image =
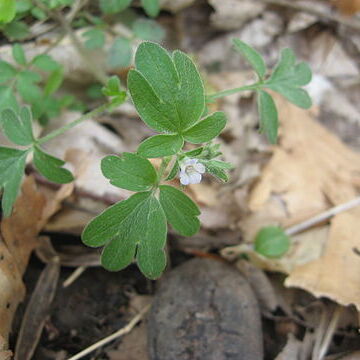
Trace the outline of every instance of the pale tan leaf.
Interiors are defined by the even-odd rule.
[[[360,281],[360,256],[355,249],[360,249],[359,225],[360,213],[360,209],[354,209],[345,213],[335,216],[331,223],[330,231],[325,250],[320,258],[309,263],[296,267],[285,281],[285,285],[299,287],[311,292],[318,297],[325,296],[343,305],[355,304],[360,311],[360,288],[358,285]]]
[[[40,229],[39,222],[41,220],[45,203],[45,197],[36,190],[35,180],[31,177],[27,177],[24,181],[21,194],[16,201],[12,215],[1,222],[1,231],[3,240],[0,240],[0,286],[1,290],[0,297],[0,336],[7,339],[11,326],[12,319],[18,305],[25,295],[25,288],[22,281],[22,276],[26,268],[31,253],[38,243],[37,236]]]
[[[343,305],[355,304],[360,309],[360,293],[358,285],[360,281],[360,258],[356,250],[360,249],[360,238],[357,230],[360,212],[358,208],[335,216],[329,225],[312,228],[298,235],[292,237],[292,245],[290,250],[282,259],[269,260],[253,252],[252,243],[257,232],[261,227],[269,225],[279,225],[286,228],[299,223],[330,208],[344,203],[358,197],[360,185],[360,154],[349,148],[336,137],[313,119],[313,112],[301,110],[277,97],[280,113],[281,128],[279,146],[274,147],[272,158],[264,168],[261,176],[249,194],[247,205],[250,213],[238,223],[244,234],[245,245],[223,249],[223,255],[234,258],[237,254],[245,252],[258,265],[269,270],[281,271],[290,274],[285,285],[300,287],[318,296],[326,296]]]

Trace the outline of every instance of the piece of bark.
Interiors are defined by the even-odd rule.
[[[256,299],[249,285],[240,272],[225,263],[208,259],[193,259],[176,268],[164,277],[157,292],[149,315],[148,330],[148,345],[151,360],[228,360],[235,359],[258,360],[263,358],[263,346],[259,307]]]
[[[60,270],[59,257],[54,257],[47,265],[44,269],[38,280],[37,284],[32,294],[24,315],[17,341],[15,352],[15,360],[30,360],[33,355],[41,336],[45,321],[49,314],[49,310],[53,300],[56,291]]]

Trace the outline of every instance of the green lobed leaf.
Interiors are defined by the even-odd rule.
[[[100,7],[101,11],[105,14],[112,14],[120,12],[124,10],[129,7],[132,1],[133,0],[100,0]]]
[[[179,114],[181,125],[181,130],[186,130],[198,121],[204,112],[205,106],[205,92],[203,83],[199,73],[193,61],[184,53],[178,50],[173,53],[174,63],[180,79],[180,86],[179,91],[175,100],[175,107]]]
[[[151,279],[156,279],[160,277],[166,266],[166,257],[164,249],[166,243],[167,227],[166,217],[164,211],[161,206],[158,199],[154,196],[150,196],[147,202],[144,203],[139,212],[140,221],[135,224],[138,226],[138,235],[141,239],[138,245],[136,256],[138,265],[142,273],[147,277]]]
[[[32,4],[30,0],[17,0],[16,3],[16,12],[17,14],[24,13],[30,11],[33,5]]]
[[[51,72],[57,70],[61,65],[57,62],[50,56],[46,54],[42,54],[35,56],[32,60],[32,64],[38,68],[45,71],[49,71]]]
[[[21,21],[12,21],[12,22],[8,24],[3,28],[3,32],[9,39],[14,40],[22,40],[26,38],[29,35],[30,31],[28,26],[25,22]]]
[[[22,65],[26,65],[26,58],[25,53],[22,46],[19,44],[17,43],[13,45],[12,50],[12,55],[14,59],[18,64]]]
[[[117,76],[113,76],[108,79],[106,86],[104,86],[101,90],[103,95],[107,96],[111,98],[111,107],[116,107],[122,104],[126,99],[127,95],[126,91],[125,91],[121,89],[120,80]]]
[[[233,164],[217,160],[201,160],[200,162],[206,167],[206,171],[215,177],[219,179],[224,182],[228,182],[229,178],[227,171],[233,168]]]
[[[10,216],[13,205],[20,190],[21,183],[23,178],[28,151],[13,149],[12,148],[0,147],[0,188],[3,188],[2,203],[2,207],[4,216],[6,217]]]
[[[182,235],[187,236],[191,236],[198,232],[200,225],[199,219],[196,217],[201,214],[197,206],[189,197],[179,190],[171,186],[165,185],[160,185],[160,203],[166,215],[167,220],[174,228],[177,231]]]
[[[147,139],[140,144],[137,151],[139,155],[149,158],[153,158],[172,155],[177,153],[183,146],[184,142],[183,138],[179,135],[157,135]]]
[[[22,70],[18,75],[19,80],[28,82],[29,83],[38,83],[42,80],[41,76],[37,73],[32,71],[26,70]]]
[[[159,13],[160,9],[159,0],[141,0],[141,3],[145,11],[148,15],[152,17],[156,17]]]
[[[261,79],[263,79],[266,73],[266,67],[265,62],[262,56],[254,49],[245,43],[240,40],[235,38],[233,41],[236,50],[242,54],[247,61],[248,61],[259,77]]]
[[[46,178],[51,181],[56,183],[63,184],[71,182],[74,180],[73,176],[70,171],[62,167],[65,163],[64,161],[44,152],[40,147],[36,146],[34,149],[34,156],[33,161],[34,165],[39,172]]]
[[[264,86],[279,93],[292,103],[302,108],[308,109],[313,105],[310,97],[307,92],[300,87],[307,85],[311,81],[312,75],[311,70],[308,64],[304,62],[296,63],[295,55],[291,49],[284,49],[281,54],[279,61],[269,79],[264,84]]]
[[[88,224],[84,230],[82,236],[82,240],[87,246],[97,247],[105,245],[101,259],[103,266],[110,271],[117,271],[122,269],[129,265],[135,257],[135,252],[139,268],[149,278],[154,279],[160,276],[166,265],[166,258],[163,250],[166,240],[166,217],[157,199],[153,196],[151,192],[142,192],[133,195],[128,199],[120,202],[107,209]]]
[[[166,176],[166,181],[169,181],[174,179],[178,174],[180,170],[180,165],[178,160],[176,160],[174,164],[167,177]]]
[[[0,23],[7,23],[11,22],[14,18],[16,14],[16,1],[14,0],[1,0],[0,3]]]
[[[222,112],[216,112],[209,115],[189,129],[185,131],[183,135],[185,140],[191,143],[198,144],[202,143],[207,142],[218,136],[224,128],[226,124],[226,115]]]
[[[31,15],[37,19],[40,20],[45,20],[47,19],[47,15],[45,11],[38,7],[35,7],[31,9]]]
[[[185,156],[190,158],[197,157],[201,155],[204,149],[204,147],[201,147],[185,152]]]
[[[82,37],[83,36],[85,40],[84,44],[87,49],[92,50],[98,49],[103,47],[105,43],[105,35],[103,31],[99,29],[95,28],[93,28],[83,33]]]
[[[16,111],[18,110],[18,105],[17,100],[11,87],[0,86],[0,114],[3,110],[8,109],[12,109]]]
[[[19,73],[17,77],[16,88],[24,100],[26,102],[32,104],[39,101],[43,98],[43,94],[40,88],[36,83],[41,81],[41,76],[35,72],[24,70]]]
[[[122,91],[121,90],[121,84],[120,80],[118,76],[114,75],[109,78],[105,87],[103,87],[102,91],[105,96],[115,96],[119,95]]]
[[[127,219],[137,207],[151,195],[151,192],[141,192],[133,195],[126,200],[117,203],[107,208],[103,212],[88,223],[82,234],[82,240],[87,246],[94,247],[98,247],[106,245],[108,243],[119,234],[119,230]]]
[[[105,177],[109,179],[111,184],[118,187],[133,191],[143,191],[150,190],[153,185],[157,183],[157,174],[152,164],[146,159],[136,154],[130,153],[123,153],[121,157],[113,155],[105,157],[101,163],[101,169]]]
[[[122,37],[117,37],[114,41],[108,52],[107,63],[110,68],[124,68],[130,66],[132,59],[132,49],[130,40]]]
[[[255,240],[255,251],[264,256],[270,258],[278,258],[282,256],[289,250],[290,246],[290,240],[282,228],[275,226],[269,226],[261,229],[257,234]]]
[[[151,41],[160,42],[165,38],[166,33],[162,26],[157,23],[156,21],[149,19],[137,19],[134,23],[132,27],[135,36],[140,39],[145,40]]]
[[[275,144],[277,140],[278,128],[278,114],[276,106],[272,97],[267,92],[262,90],[257,90],[258,98],[258,105],[260,117],[261,125],[261,129],[264,130],[269,140],[273,144]]]
[[[128,79],[128,85],[134,104],[142,119],[150,127],[157,131],[178,132],[185,130],[198,121],[203,112],[205,104],[204,88],[199,74],[194,64],[188,56],[176,50],[171,58],[167,51],[157,44],[149,42],[143,42],[138,48],[135,56],[136,70],[130,71]]]
[[[0,60],[0,83],[6,82],[13,79],[17,72],[17,71],[10,63],[6,62],[7,61]]]
[[[140,115],[143,121],[151,128],[156,131],[176,133],[179,125],[177,115],[174,115],[174,109],[171,104],[163,102],[155,93],[153,89],[141,73],[136,70],[130,70],[128,74],[128,85],[131,96],[137,111]]]
[[[64,78],[64,72],[62,67],[59,67],[53,71],[48,78],[45,85],[44,92],[46,96],[48,96],[54,93],[58,90],[62,83]]]
[[[267,87],[279,93],[283,96],[289,101],[299,107],[305,109],[309,109],[312,105],[312,101],[307,91],[301,88],[297,88],[289,86],[273,84],[268,86]]]
[[[41,125],[46,125],[49,119],[55,118],[60,115],[60,111],[63,106],[63,100],[55,98],[51,96],[46,96],[32,104],[32,110],[34,118],[38,119]]]
[[[157,96],[165,102],[173,103],[178,93],[179,83],[180,83],[179,76],[171,57],[166,50],[159,45],[151,42],[142,42],[138,47],[135,56],[135,60],[136,70],[138,70],[150,84]]]
[[[10,109],[6,109],[1,112],[1,116],[0,123],[4,133],[7,138],[15,144],[24,146],[32,144],[34,140],[32,129],[32,115],[30,109],[27,107],[23,107],[17,115],[14,110]]]
[[[268,82],[272,82],[276,80],[280,81],[286,79],[288,76],[288,74],[295,65],[296,61],[296,58],[294,53],[290,48],[286,48],[281,50],[280,58],[271,75],[269,79],[268,78]]]

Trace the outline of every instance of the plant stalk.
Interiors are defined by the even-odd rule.
[[[256,84],[247,85],[242,87],[231,89],[226,90],[211,94],[207,96],[207,101],[210,102],[215,99],[223,97],[234,94],[238,92],[253,90],[257,90],[259,89],[261,84],[259,83],[254,83]]]
[[[82,122],[95,116],[105,111],[109,108],[110,108],[112,104],[111,103],[107,103],[83,115],[79,118],[62,127],[51,132],[47,135],[37,140],[36,144],[40,145],[62,134],[81,123]]]

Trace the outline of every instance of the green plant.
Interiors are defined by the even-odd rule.
[[[281,227],[273,226],[269,226],[261,229],[257,234],[255,238],[255,242],[254,247],[255,251],[264,256],[268,258],[280,258],[289,251],[290,245],[290,241],[289,237]]]
[[[183,52],[175,51],[171,54],[156,43],[145,41],[138,46],[135,56],[135,68],[128,72],[128,92],[142,120],[158,134],[147,139],[140,144],[136,153],[125,153],[120,156],[109,155],[102,160],[101,170],[112,185],[135,192],[131,197],[108,208],[88,224],[82,235],[83,243],[93,247],[104,247],[101,258],[103,266],[112,271],[123,269],[135,259],[143,274],[152,279],[158,278],[166,267],[165,247],[168,223],[181,235],[190,236],[196,233],[200,227],[198,206],[180,189],[165,182],[179,177],[182,186],[199,183],[204,173],[208,173],[225,182],[232,165],[219,159],[221,152],[218,145],[212,142],[226,126],[226,115],[222,112],[207,113],[206,104],[222,96],[245,90],[254,90],[258,96],[261,125],[271,142],[276,142],[278,125],[276,106],[267,89],[279,92],[290,101],[301,107],[309,107],[311,103],[307,93],[301,87],[311,80],[311,71],[305,63],[297,64],[293,53],[288,49],[284,50],[276,67],[268,76],[264,61],[254,49],[236,39],[235,46],[251,64],[258,76],[258,82],[252,85],[224,91],[206,96],[202,80],[194,62]],[[3,191],[2,206],[4,216],[9,216],[20,187],[28,155],[33,152],[33,163],[38,172],[51,181],[59,183],[67,183],[73,180],[72,174],[63,167],[64,161],[46,153],[42,147],[45,142],[63,134],[69,129],[89,118],[120,105],[126,100],[127,93],[121,88],[119,79],[115,76],[106,80],[101,93],[109,99],[105,104],[85,114],[75,121],[40,138],[34,136],[32,128],[34,113],[38,117],[36,99],[21,90],[21,82],[26,81],[34,93],[39,92],[50,97],[62,83],[61,67],[44,53],[28,61],[21,46],[16,44],[12,47],[16,67],[9,63],[1,62],[0,81],[6,84],[1,91],[7,96],[2,96],[0,124],[3,133],[13,144],[23,146],[21,150],[16,148],[0,147],[0,187]],[[101,7],[110,13],[129,5],[130,1],[99,2]],[[40,87],[40,75],[35,71],[37,67],[51,73],[43,88]],[[72,1],[44,2],[49,6],[68,6]],[[161,158],[161,165],[157,170],[148,158]],[[87,41],[95,36],[97,44],[102,42],[102,34],[92,32]],[[148,12],[155,2],[142,1]],[[188,150],[187,143],[199,146]],[[12,91],[13,87],[17,88],[18,94]]]

